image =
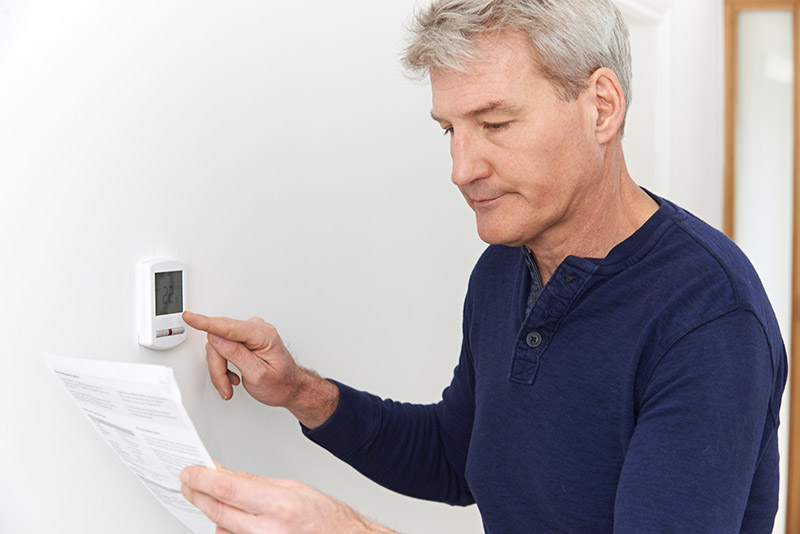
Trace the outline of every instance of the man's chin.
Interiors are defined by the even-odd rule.
[[[526,242],[518,237],[520,236],[513,235],[498,229],[488,228],[478,225],[478,234],[481,240],[490,245],[521,246]]]

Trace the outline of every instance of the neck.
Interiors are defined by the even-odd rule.
[[[634,183],[627,171],[621,148],[618,143],[613,148],[609,147],[602,174],[592,181],[590,185],[576,197],[568,208],[565,217],[556,224],[526,245],[534,254],[544,285],[558,267],[568,255],[582,257],[603,258],[617,245],[629,237],[645,223],[658,209],[658,204]]]

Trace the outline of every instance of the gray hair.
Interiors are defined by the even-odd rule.
[[[429,7],[418,11],[409,29],[409,42],[402,59],[403,65],[410,74],[422,77],[429,75],[431,70],[448,70],[463,71],[465,63],[475,59],[475,39],[483,35],[509,30],[519,31],[529,38],[532,53],[540,73],[552,83],[562,98],[567,101],[574,100],[586,87],[588,79],[598,68],[607,67],[616,74],[622,87],[627,109],[631,101],[631,61],[628,31],[621,14],[610,0],[434,0]]]

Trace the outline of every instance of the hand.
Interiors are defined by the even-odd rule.
[[[285,406],[297,394],[299,369],[273,326],[258,318],[242,321],[221,317],[211,318],[185,311],[182,318],[190,327],[208,332],[208,342],[206,346],[207,361],[211,380],[224,399],[230,399],[233,394],[233,385],[239,385],[239,376],[228,370],[227,361],[232,362],[241,372],[241,381],[250,395],[264,404],[275,406]]]
[[[274,326],[258,318],[241,321],[223,317],[208,317],[186,311],[183,315],[184,322],[193,328],[207,332],[206,356],[211,381],[225,400],[232,398],[234,386],[241,382],[250,395],[260,402],[272,406],[286,407],[308,428],[316,428],[326,421],[333,413],[338,404],[339,390],[335,384],[306,369],[298,366],[284,345]],[[229,360],[238,368],[242,378],[227,368]]]
[[[182,491],[187,500],[193,504],[218,526],[216,534],[278,534],[391,533],[391,531],[368,520],[343,503],[296,481],[264,478],[252,474],[229,471],[223,468],[214,470],[199,466],[185,468],[181,473]]]

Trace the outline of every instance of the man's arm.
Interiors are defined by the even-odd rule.
[[[453,504],[468,505],[474,502],[465,480],[466,453],[471,433],[474,406],[472,358],[465,343],[452,383],[445,391],[441,402],[434,405],[417,405],[385,400],[323,379],[314,373],[297,366],[272,325],[256,318],[241,322],[227,318],[211,318],[186,312],[184,318],[189,326],[209,332],[209,341],[206,347],[209,371],[213,383],[225,400],[231,398],[234,385],[239,384],[239,376],[227,369],[230,361],[241,371],[241,382],[250,394],[262,403],[288,408],[303,425],[308,437],[379,484],[405,495]]]
[[[466,340],[452,381],[438,404],[418,405],[385,400],[321,378],[317,375],[296,365],[274,328],[260,319],[241,321],[225,318],[210,318],[186,312],[184,318],[190,326],[209,332],[209,341],[206,347],[209,371],[212,381],[224,399],[232,398],[233,386],[239,384],[240,377],[227,368],[230,361],[241,371],[241,383],[254,398],[268,405],[286,407],[299,419],[308,437],[376,482],[397,492],[419,498],[467,506],[474,502],[465,479],[466,460],[474,413],[474,371]]]
[[[775,433],[776,421],[770,405],[776,386],[771,351],[759,321],[750,312],[734,311],[698,327],[678,340],[659,361],[645,387],[638,418],[622,470],[615,505],[615,533],[664,532],[688,532],[721,533],[740,532],[744,523],[770,524],[769,528],[747,532],[769,532],[777,505],[777,478],[772,468],[777,468]],[[760,512],[746,511],[753,494],[766,494],[769,502],[759,503]]]

